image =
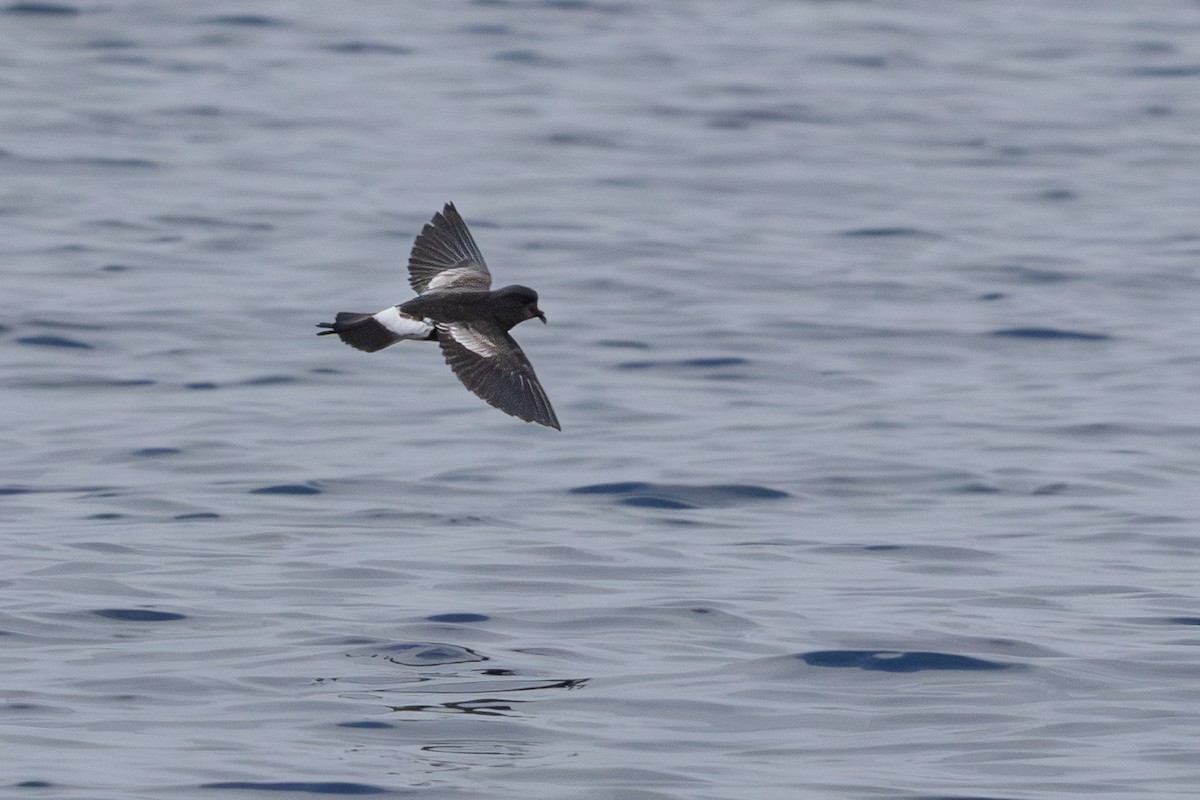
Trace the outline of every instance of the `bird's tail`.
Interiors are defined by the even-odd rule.
[[[318,323],[317,327],[328,329],[320,331],[317,335],[327,335],[336,334],[346,344],[367,352],[374,352],[389,346],[406,338],[436,338],[436,330],[417,321],[413,321],[414,332],[389,326],[380,320],[380,316],[388,312],[378,314],[347,312],[337,312],[334,323]]]
[[[318,332],[318,336],[336,334],[346,344],[367,352],[372,352],[385,348],[398,340],[392,333],[375,321],[371,313],[337,312],[334,323],[318,323],[317,327],[329,329]]]

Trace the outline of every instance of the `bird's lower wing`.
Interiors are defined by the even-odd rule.
[[[464,323],[440,323],[438,327],[438,340],[445,358],[454,373],[471,392],[498,409],[518,418],[561,430],[557,417],[529,361],[515,340],[506,332],[496,327],[471,326]]]

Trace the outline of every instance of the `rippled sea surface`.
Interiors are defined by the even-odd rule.
[[[598,800],[1193,798],[1200,775],[1200,8],[1193,2],[561,2],[90,2],[9,2],[0,14],[0,795],[17,798],[265,798],[333,795]],[[404,269],[413,235],[448,200],[466,216],[498,282],[534,286],[551,323],[514,329],[556,407],[562,433],[505,417],[464,390],[428,342],[365,354],[312,334],[337,311],[374,311],[410,297]]]

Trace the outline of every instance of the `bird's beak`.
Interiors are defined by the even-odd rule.
[[[536,312],[536,316],[545,324],[547,323],[546,317],[544,313],[539,310]]]

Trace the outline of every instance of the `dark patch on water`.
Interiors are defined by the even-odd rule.
[[[14,784],[18,788],[32,788],[36,789],[51,788],[55,785],[51,782],[43,780],[28,780]]]
[[[124,519],[126,515],[114,512],[103,512],[90,515],[84,518],[86,519],[99,521]]]
[[[92,166],[106,168],[156,169],[161,165],[157,162],[149,159],[137,158],[91,157],[85,156],[63,159],[60,163],[78,166]]]
[[[255,494],[294,495],[310,495],[319,494],[321,490],[313,486],[306,484],[280,484],[253,489],[248,493]]]
[[[988,334],[994,337],[1040,340],[1104,341],[1113,338],[1106,334],[1070,330],[1045,327],[1015,327],[995,330]]]
[[[20,337],[16,341],[21,344],[37,346],[93,350],[95,346],[73,339],[52,335],[33,335],[35,336]]]
[[[185,615],[172,612],[163,612],[146,609],[132,609],[117,608],[113,609],[101,609],[90,611],[94,615],[109,619],[130,622],[155,622],[176,621],[186,619]]]
[[[16,485],[0,486],[0,496],[39,493],[62,493],[83,494],[96,497],[115,496],[117,494],[106,487],[31,487]]]
[[[550,9],[564,11],[585,11],[612,14],[620,13],[627,10],[625,5],[619,3],[605,4],[597,3],[592,0],[542,0],[538,5]]]
[[[297,378],[286,375],[269,375],[247,379],[239,382],[239,385],[246,386],[267,386],[291,383],[296,382]]]
[[[1036,195],[1035,199],[1046,202],[1051,202],[1055,203],[1071,201],[1077,199],[1077,193],[1069,189],[1063,188],[1052,189],[1046,190]]]
[[[332,52],[357,55],[362,54],[397,55],[406,55],[411,53],[413,49],[403,46],[377,42],[363,41],[348,41],[329,45],[325,48]]]
[[[81,10],[76,6],[58,3],[46,2],[16,2],[4,8],[5,13],[35,16],[56,16],[60,17],[71,16],[77,16],[81,14]]]
[[[894,227],[888,227],[884,226],[852,229],[841,231],[838,235],[848,238],[866,238],[870,239],[883,238],[939,238],[936,234],[916,228],[898,226]]]
[[[558,146],[578,146],[599,149],[616,149],[620,147],[620,143],[613,138],[585,132],[558,132],[546,136],[546,143]]]
[[[70,545],[72,548],[93,552],[119,554],[131,554],[136,552],[133,548],[108,542],[96,541],[91,542],[80,542]]]
[[[220,117],[227,113],[220,106],[204,104],[199,105],[181,106],[180,107],[163,109],[159,113],[166,116],[176,116],[210,118]],[[167,217],[160,216],[155,218],[160,221],[171,218],[169,214]]]
[[[1177,617],[1169,618],[1167,621],[1172,624],[1195,626],[1200,626],[1200,617],[1185,617]]]
[[[858,56],[846,55],[844,56],[838,56],[828,59],[829,63],[841,64],[856,67],[874,70],[886,69],[889,65],[889,62],[887,58],[880,56]]]
[[[195,512],[177,515],[172,519],[179,521],[208,520],[219,519],[220,515],[213,512]]]
[[[148,447],[133,451],[132,455],[140,457],[157,457],[171,455],[176,455],[182,452],[180,449],[172,447]]]
[[[1021,283],[1038,285],[1062,283],[1077,280],[1079,276],[1066,271],[1042,267],[1035,267],[1019,264],[1000,264],[1000,265],[985,267],[985,271],[993,273],[996,278]]]
[[[492,57],[494,60],[525,65],[547,65],[554,62],[535,51],[526,49],[517,49],[495,52]]]
[[[820,551],[843,552],[847,550],[873,554],[896,554],[913,564],[930,565],[934,562],[954,562],[971,565],[977,568],[980,562],[993,558],[993,554],[986,551],[962,547],[923,545],[878,544],[858,546],[830,546],[817,549]]]
[[[338,723],[337,727],[356,729],[373,730],[391,729],[397,726],[389,723],[377,721],[358,721],[356,722],[350,722]]]
[[[645,482],[620,482],[618,483],[597,484],[579,487],[574,487],[568,491],[573,494],[622,494],[633,491],[640,491],[653,485]]]
[[[511,26],[500,24],[470,24],[462,27],[461,30],[465,33],[483,36],[507,36],[513,33]]]
[[[753,126],[765,123],[781,123],[812,122],[816,118],[811,108],[803,105],[787,105],[722,111],[710,117],[708,121],[709,127],[720,130],[743,130]]]
[[[923,651],[898,652],[893,651],[841,650],[828,650],[797,654],[797,658],[812,666],[847,668],[857,668],[862,670],[907,673],[932,670],[965,671],[993,671],[1010,669],[1017,665],[990,661],[962,655]]]
[[[695,509],[701,507],[697,504],[668,497],[649,495],[637,495],[625,498],[621,501],[624,505],[669,510]]]
[[[475,613],[445,613],[428,616],[426,619],[432,622],[457,623],[470,623],[487,621],[491,618],[486,615]]]
[[[218,384],[211,382],[192,382],[184,384],[184,388],[191,390],[213,390],[218,388]]]
[[[617,365],[618,369],[635,370],[667,368],[700,369],[708,369],[735,366],[742,366],[749,365],[752,361],[739,357],[704,357],[698,358],[675,360],[654,360],[625,362]]]
[[[998,494],[1002,491],[1000,488],[990,485],[977,482],[971,482],[954,488],[953,491],[965,494]]]
[[[786,492],[755,485],[702,485],[658,484],[646,482],[620,482],[574,487],[567,491],[572,494],[598,494],[619,496],[618,501],[624,505],[672,510],[727,506],[752,501],[781,499],[792,496]]]
[[[1081,423],[1052,428],[1057,433],[1070,436],[1106,438],[1114,438],[1137,432],[1131,426],[1112,423]]]
[[[134,388],[157,385],[153,379],[121,379],[96,376],[85,376],[68,381],[55,382],[51,381],[42,382],[40,385],[50,388],[58,386],[71,386],[83,388]]]
[[[259,28],[274,27],[285,27],[286,23],[273,17],[257,14],[230,14],[210,17],[201,21],[206,24],[219,25],[238,27],[255,27]]]
[[[1159,78],[1187,78],[1200,76],[1200,65],[1177,65],[1173,66],[1149,67],[1151,66],[1133,68],[1128,73],[1134,77]]]
[[[292,792],[333,795],[365,795],[391,793],[388,789],[367,784],[344,782],[272,782],[228,781],[203,784],[199,788],[218,789],[253,790],[277,792]]]
[[[122,50],[133,49],[139,47],[139,43],[133,40],[116,38],[105,38],[91,40],[86,43],[86,47],[99,50]],[[135,63],[146,63],[141,61]]]
[[[1134,52],[1160,55],[1173,53],[1177,52],[1177,48],[1170,41],[1156,40],[1147,40],[1133,43],[1131,48]]]
[[[376,645],[348,654],[352,657],[366,657],[373,658],[380,657],[397,664],[414,667],[487,661],[489,659],[467,648],[451,644],[428,642],[401,642],[382,646]]]
[[[647,342],[632,340],[601,340],[595,343],[602,347],[626,349],[636,349],[643,350],[650,349],[651,345]]]

